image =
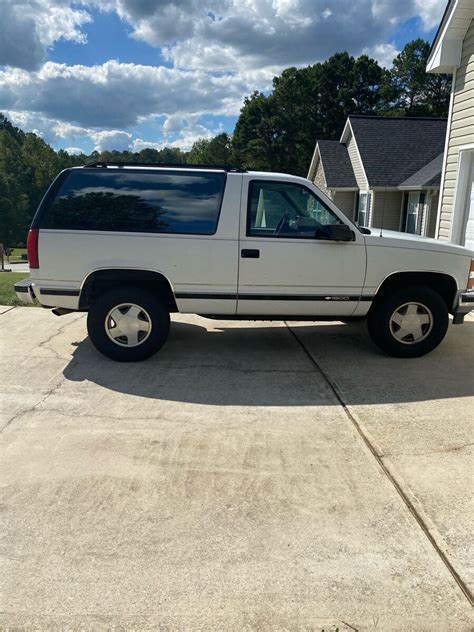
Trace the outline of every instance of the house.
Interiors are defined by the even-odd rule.
[[[447,6],[437,33],[433,42],[427,64],[427,71],[433,73],[452,73],[452,87],[447,129],[445,158],[443,162],[441,188],[437,220],[437,237],[458,244],[464,245],[474,250],[474,0],[450,0]]]
[[[348,118],[339,141],[318,140],[316,145],[309,171],[308,178],[334,201],[350,218],[361,226],[382,228],[431,236],[435,236],[444,146],[446,133],[446,120],[433,118],[383,117],[352,115]]]

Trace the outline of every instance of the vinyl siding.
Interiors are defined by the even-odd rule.
[[[403,192],[399,191],[380,191],[378,189],[373,197],[372,222],[372,226],[378,228],[382,227],[382,220],[384,229],[400,231],[400,224],[402,204]]]
[[[458,165],[459,146],[474,143],[474,21],[471,21],[469,28],[464,39],[461,58],[461,63],[456,73],[453,97],[452,119],[450,124],[448,144],[444,177],[439,232],[439,239],[449,240],[453,217],[453,206]]]
[[[368,185],[363,168],[363,167],[359,158],[355,140],[351,133],[347,146],[348,151],[356,181],[359,188],[364,191],[368,191]]]
[[[335,191],[333,198],[334,203],[344,212],[344,214],[352,220],[354,219],[354,208],[356,192],[352,191]]]

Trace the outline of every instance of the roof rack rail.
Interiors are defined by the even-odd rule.
[[[96,162],[85,163],[82,167],[93,168],[105,168],[111,166],[122,168],[125,167],[158,167],[172,169],[197,169],[216,170],[230,172],[244,173],[247,171],[230,165],[218,165],[196,164],[185,164],[163,163],[149,163],[139,162],[117,161],[94,161]]]

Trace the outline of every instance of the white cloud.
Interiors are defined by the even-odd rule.
[[[32,70],[37,68],[46,60],[46,47],[61,39],[83,43],[87,40],[80,27],[92,20],[91,15],[86,10],[71,7],[69,2],[62,0],[1,0],[0,11],[0,64]]]
[[[223,75],[214,75],[199,69],[191,70],[120,63],[113,60],[97,66],[70,66],[48,62],[39,71],[29,73],[23,70],[8,68],[0,72],[0,108],[19,111],[24,110],[77,126],[115,129],[126,128],[135,124],[143,117],[178,114],[201,114],[207,112],[226,114],[237,114],[245,95],[249,94],[256,85],[269,81],[270,75],[256,71]]]
[[[437,27],[440,22],[444,10],[446,6],[446,0],[415,0],[415,13],[419,15],[425,30],[429,30],[435,27]]]
[[[95,143],[94,150],[98,151],[115,150],[119,151],[128,150],[131,145],[132,134],[131,133],[119,130],[105,130],[101,131],[90,133],[90,136]]]
[[[200,139],[209,139],[222,132],[222,128],[215,129],[211,129],[201,124],[197,121],[197,117],[191,117],[187,118],[179,116],[170,116],[164,123],[162,129],[164,136],[163,140],[156,142],[152,142],[146,141],[140,138],[134,140],[131,146],[133,151],[139,151],[147,147],[149,147],[160,150],[166,147],[175,147],[186,151],[190,150],[193,144]]]
[[[68,154],[73,155],[79,155],[83,153],[84,153],[82,149],[78,147],[67,147],[63,150],[66,151]]]
[[[168,57],[177,67],[190,69],[223,70],[261,69],[313,63],[326,58],[337,51],[344,50],[356,55],[365,50],[385,45],[393,25],[412,17],[419,16],[425,29],[432,28],[440,20],[445,0],[355,0],[349,3],[345,0],[332,0],[329,7],[326,0],[209,0],[204,4],[198,0],[139,0],[115,0],[116,11],[132,25],[134,37],[164,49]]]
[[[389,68],[391,67],[394,59],[400,52],[393,43],[387,43],[385,44],[380,44],[376,45],[369,49],[364,49],[363,52],[373,58],[377,60],[382,67]]]
[[[186,151],[190,149],[195,142],[201,139],[208,139],[214,137],[218,131],[212,130],[200,124],[192,123],[182,128],[179,133],[179,136],[172,141],[166,140],[164,144],[167,146],[178,147]]]
[[[49,119],[49,123],[52,131],[57,138],[78,138],[86,136],[90,136],[93,130],[92,130],[65,122],[56,120]]]
[[[215,0],[208,2],[204,5],[198,0],[117,0],[113,3],[108,2],[107,7],[113,5],[120,17],[134,26],[134,37],[154,46],[161,46],[181,38],[189,36],[193,33],[195,21],[201,17],[206,16],[208,10],[207,6],[222,4]]]
[[[61,39],[83,44],[87,42],[87,38],[81,29],[86,24],[92,22],[92,16],[85,10],[71,7],[68,2],[49,0],[37,0],[33,3],[14,0],[17,7],[24,4],[28,13],[35,4],[40,6],[43,5],[46,10],[40,10],[32,12],[36,22],[36,26],[40,39],[43,44],[48,46]]]
[[[83,0],[77,4],[70,0],[1,0],[2,18],[0,22],[0,64],[20,67],[30,70],[39,66],[45,57],[45,48],[61,38],[82,43],[86,42],[82,27],[93,19],[88,10],[95,8],[115,12],[132,27],[132,37],[164,50],[177,67],[216,70],[251,68],[258,69],[311,63],[325,58],[338,50],[347,50],[353,54],[384,44],[393,25],[411,17],[419,16],[425,29],[433,28],[439,21],[446,0],[352,0],[332,0],[329,6],[327,0],[207,0],[205,4],[198,0]]]
[[[163,138],[152,140],[151,146],[170,145],[188,147],[200,137],[208,137],[216,132],[199,123],[203,115],[237,115],[245,97],[257,89],[266,92],[271,89],[273,77],[290,65],[301,66],[325,59],[336,51],[345,50],[355,55],[366,52],[388,67],[398,52],[389,39],[393,25],[418,15],[425,30],[434,27],[440,19],[446,0],[330,0],[241,0],[165,0],[0,0],[0,110],[8,111],[14,123],[25,129],[39,130],[47,142],[76,147],[84,143],[101,148],[137,147],[149,142],[130,130],[144,122],[160,132]],[[91,9],[116,12],[131,28],[132,36],[159,49],[172,67],[150,66],[112,61],[92,66],[45,63],[48,47],[61,38],[85,44],[84,26],[92,20]]]
[[[27,132],[32,131],[44,138],[46,142],[62,146],[66,145],[65,150],[69,153],[89,153],[90,149],[86,151],[72,143],[80,143],[90,147],[97,151],[114,150],[120,151],[124,150],[139,151],[146,147],[161,149],[165,147],[176,147],[186,151],[190,149],[194,142],[202,138],[211,138],[223,131],[222,125],[212,129],[200,123],[198,115],[183,116],[179,115],[172,115],[166,118],[162,125],[156,127],[157,133],[162,139],[157,141],[134,138],[134,134],[123,130],[113,129],[112,130],[83,127],[32,113],[15,111],[3,111],[12,123]]]
[[[163,131],[165,135],[169,135],[178,132],[184,128],[189,126],[193,122],[196,117],[185,117],[181,115],[175,115],[168,116],[163,124]]]

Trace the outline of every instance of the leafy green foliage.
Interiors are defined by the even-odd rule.
[[[450,75],[430,74],[426,73],[426,64],[429,53],[430,47],[427,41],[421,39],[417,39],[408,43],[397,57],[393,60],[393,67],[385,79],[385,90],[390,99],[389,106],[393,113],[408,116],[447,116],[449,104],[451,85],[451,79]]]
[[[235,130],[233,140],[234,154],[239,163],[246,168],[282,171],[306,176],[317,139],[335,140],[339,138],[348,114],[408,116],[447,116],[450,90],[450,78],[445,75],[428,75],[425,70],[429,49],[429,43],[420,39],[408,43],[400,54],[396,57],[390,70],[383,68],[373,59],[365,55],[355,58],[345,52],[337,53],[324,62],[300,69],[289,68],[273,80],[273,92],[267,95],[257,92],[245,99]]]
[[[425,70],[429,49],[428,42],[418,39],[407,44],[388,70],[366,55],[355,58],[344,52],[337,53],[324,62],[301,68],[289,68],[273,80],[273,90],[269,95],[257,91],[245,99],[232,137],[223,132],[213,138],[197,140],[188,153],[176,148],[145,148],[139,152],[123,151],[92,152],[91,156],[69,154],[63,150],[56,152],[36,134],[22,132],[0,114],[0,240],[6,247],[24,243],[27,228],[38,204],[53,178],[64,168],[83,164],[87,161],[121,161],[166,164],[234,164],[241,167],[306,175],[316,141],[320,139],[338,140],[349,113],[391,116],[447,116],[451,82],[448,75],[428,75]]]
[[[187,164],[229,165],[233,164],[233,159],[232,142],[230,136],[226,133],[222,133],[211,139],[201,139],[195,142],[187,156]]]
[[[2,272],[0,275],[0,305],[10,305],[8,306],[25,305],[30,306],[31,304],[22,303],[16,296],[14,289],[14,284],[19,281],[29,276],[28,273]]]

